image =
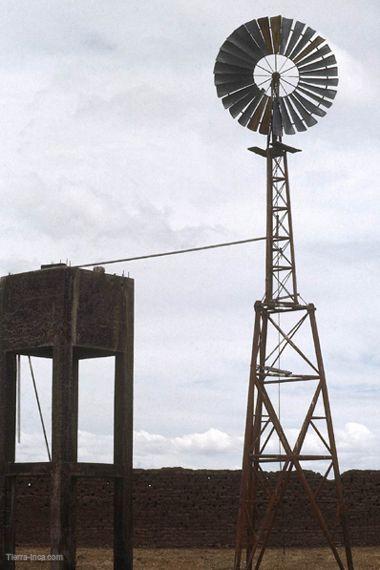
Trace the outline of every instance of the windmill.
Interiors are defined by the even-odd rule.
[[[248,149],[266,159],[267,183],[266,242],[266,277],[264,298],[255,303],[255,319],[247,409],[234,570],[259,568],[284,496],[294,472],[307,498],[316,521],[340,569],[353,569],[353,564],[327,386],[315,314],[315,306],[302,300],[297,284],[287,156],[300,150],[283,143],[283,135],[293,135],[314,126],[332,104],[338,83],[336,60],[324,38],[302,22],[280,16],[251,20],[236,29],[221,46],[214,68],[215,86],[224,106],[241,125],[266,136],[266,148],[254,147]],[[301,413],[301,420],[296,430],[289,430],[284,419],[284,404],[280,409],[282,391],[290,386],[292,391],[288,402]],[[334,516],[327,517],[320,503],[324,483],[330,475],[334,478],[336,498]],[[323,474],[315,488],[305,473],[305,467],[310,468],[314,462]],[[276,478],[269,477],[265,467],[281,464]],[[337,527],[344,547],[344,556],[337,546]],[[265,507],[260,502],[260,494],[266,498]],[[274,439],[278,440],[278,448],[274,447]]]

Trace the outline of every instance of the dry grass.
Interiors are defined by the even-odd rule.
[[[168,550],[160,549],[150,550],[136,548],[134,570],[232,570],[233,551],[225,549],[195,549],[191,550],[179,549]],[[269,549],[260,568],[264,570],[330,570],[338,567],[329,551],[323,548],[309,549],[299,549],[291,548],[284,551],[280,549]],[[78,555],[77,566],[78,570],[89,570],[98,569],[111,570],[113,567],[111,551],[104,549],[78,549]],[[370,547],[354,549],[355,570],[380,570],[380,547]],[[17,562],[16,568],[27,568],[32,570],[48,569],[48,563],[38,562]],[[20,549],[18,553],[48,554],[44,549]]]

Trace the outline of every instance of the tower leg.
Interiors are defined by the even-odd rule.
[[[262,424],[262,401],[255,387],[258,363],[264,366],[267,325],[266,321],[262,321],[262,315],[258,305],[255,304],[255,320],[251,360],[247,407],[243,461],[240,495],[240,504],[238,518],[234,570],[240,570],[242,561],[242,553],[246,546],[247,570],[252,569],[252,562],[249,562],[253,545],[255,530],[257,490],[259,471],[259,462],[252,459],[252,453],[258,454],[260,447]]]
[[[0,404],[1,402],[0,419],[1,423],[0,428],[0,512],[1,516],[0,533],[0,567],[10,570],[15,568],[15,562],[10,559],[9,555],[15,554],[15,492],[16,482],[14,477],[10,478],[5,476],[7,471],[8,463],[15,462],[16,426],[16,356],[11,353],[2,353],[0,364]]]
[[[133,368],[134,332],[133,299],[130,299],[129,305],[126,309],[127,321],[127,332],[124,350],[116,355],[115,364],[115,391],[114,414],[114,464],[121,472],[121,477],[115,479],[114,506],[114,570],[133,570],[133,564],[133,445]]]
[[[329,400],[327,384],[325,376],[324,365],[315,315],[314,305],[310,313],[310,321],[312,333],[318,365],[322,378],[322,391],[324,406],[326,413],[326,418],[329,440],[333,458],[333,469],[334,473],[338,506],[338,512],[342,529],[343,539],[345,547],[347,566],[349,570],[354,570],[350,535],[346,517],[344,501],[343,489],[340,472],[331,412]]]
[[[75,516],[75,480],[71,476],[68,466],[53,463],[51,477],[52,481],[51,490],[51,555],[55,555],[63,556],[63,560],[58,559],[51,561],[51,570],[73,570],[76,566]]]
[[[52,451],[51,524],[51,555],[64,555],[64,561],[56,560],[52,561],[51,566],[52,570],[71,570],[75,568],[76,554],[75,531],[75,483],[70,471],[70,464],[77,461],[78,392],[78,361],[73,352],[73,346],[69,343],[62,343],[54,348],[53,367]]]
[[[246,566],[247,570],[252,570],[253,551],[256,547],[257,507],[258,491],[260,472],[260,464],[258,459],[260,452],[262,441],[262,435],[268,418],[263,416],[263,403],[261,395],[256,386],[256,393],[254,414],[251,420],[253,426],[252,433],[252,438],[249,455],[250,455],[250,464],[248,468],[251,472],[251,477],[248,477],[250,488],[248,495],[248,529],[252,529],[248,532],[247,541]],[[259,333],[258,343],[258,354],[256,360],[252,362],[251,367],[255,372],[251,381],[261,383],[265,377],[263,372],[265,364],[268,322],[260,307],[256,307],[257,317],[261,325]]]

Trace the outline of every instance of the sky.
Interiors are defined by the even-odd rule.
[[[0,271],[4,274],[38,269],[44,263],[70,260],[72,265],[260,236],[265,234],[265,170],[263,160],[246,151],[247,146],[266,144],[262,136],[241,127],[223,108],[215,93],[212,70],[220,45],[233,30],[250,19],[279,14],[305,22],[326,37],[338,60],[340,83],[334,105],[317,126],[286,140],[304,151],[289,159],[299,288],[303,297],[316,305],[341,469],[380,469],[380,403],[378,334],[379,306],[379,196],[376,188],[379,177],[378,39],[379,3],[333,0],[325,11],[320,1],[156,1],[12,1],[3,0],[0,10],[0,128],[1,136],[0,187],[2,207]],[[264,244],[260,243],[108,267],[109,272],[129,274],[136,282],[135,408],[135,467],[240,468],[255,299],[262,298],[264,287]],[[80,460],[112,461],[112,360],[80,365]],[[27,365],[23,362],[21,436],[17,451],[19,460],[38,460],[46,457]],[[36,374],[45,417],[50,420],[50,362],[35,359]],[[295,429],[297,398],[286,400],[290,432]]]

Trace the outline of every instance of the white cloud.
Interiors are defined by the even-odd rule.
[[[343,453],[361,453],[359,452],[368,453],[375,446],[375,436],[368,428],[368,427],[362,424],[353,422],[350,422],[345,425],[345,430],[337,430],[337,438],[341,449]]]
[[[212,428],[204,433],[196,433],[174,438],[173,443],[179,450],[201,452],[206,454],[210,452],[213,453],[220,452],[222,453],[234,449],[234,444],[236,443],[232,437],[225,433],[216,429]]]
[[[170,437],[141,430],[134,432],[134,464],[136,468],[148,468],[177,467],[214,469],[227,468],[240,469],[243,446],[243,437],[235,436],[218,429],[211,428],[204,432],[185,434],[181,436]],[[336,431],[337,446],[342,470],[367,467],[376,467],[376,450],[380,440],[363,424],[349,422],[343,428]],[[79,430],[79,450],[80,460],[84,462],[112,462],[113,437]],[[48,461],[41,434],[36,433],[31,434],[23,432],[21,436],[23,447],[18,456],[18,461]],[[325,454],[326,449],[316,433],[310,427],[301,452],[312,454]],[[276,454],[279,450],[278,436],[273,435],[264,451]],[[298,430],[290,429],[285,432],[292,445],[298,435]],[[315,470],[323,471],[327,468],[323,462],[307,464]],[[268,468],[272,470],[278,468],[278,464],[271,464]],[[325,430],[320,428],[323,435]]]
[[[135,432],[135,467],[148,467],[181,466],[192,468],[219,468],[226,464],[232,464],[235,468],[239,466],[243,438],[234,436],[214,428],[201,433],[191,433],[174,437],[167,437],[142,431]]]
[[[339,86],[339,97],[354,107],[359,103],[364,106],[369,105],[374,105],[377,99],[376,95],[379,85],[379,76],[375,73],[371,73],[371,58],[361,60],[347,50],[330,43],[338,62],[340,79]]]

